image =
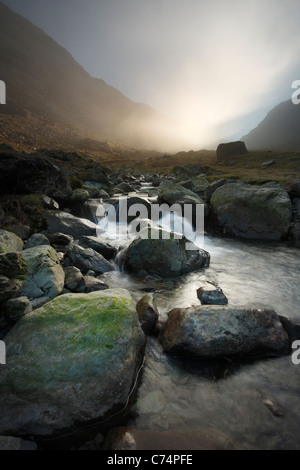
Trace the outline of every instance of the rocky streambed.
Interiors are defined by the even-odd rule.
[[[43,207],[44,230],[9,229],[0,231],[1,337],[6,347],[6,365],[0,364],[0,445],[21,448],[158,449],[287,449],[299,449],[300,400],[299,395],[299,368],[291,359],[293,341],[299,338],[299,286],[300,265],[298,248],[287,244],[288,240],[298,243],[297,184],[290,193],[274,184],[256,188],[222,181],[210,185],[203,176],[188,181],[158,181],[158,189],[133,177],[104,186],[91,180],[58,203],[51,198],[52,184],[48,194],[38,197]],[[202,245],[187,249],[188,240],[177,236],[148,217],[155,200],[170,205],[204,205],[205,221],[215,230],[249,240],[245,241],[205,235]],[[125,195],[128,207],[142,203],[146,212],[141,215],[142,229],[138,236],[127,234],[127,223],[120,228],[124,238],[114,239],[107,224],[105,232],[94,212],[104,199],[111,207],[120,207],[121,201],[113,193]],[[150,230],[156,237],[142,236]],[[123,225],[118,215],[117,226]],[[191,211],[192,224],[196,213]]]

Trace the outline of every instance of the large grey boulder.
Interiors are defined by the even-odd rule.
[[[76,431],[83,434],[85,425],[89,428],[91,422],[108,426],[111,417],[121,417],[128,403],[144,353],[145,337],[139,325],[138,317],[130,293],[122,289],[113,289],[89,294],[67,294],[58,297],[47,304],[22,318],[5,337],[6,349],[6,361],[9,366],[1,369],[0,380],[0,435],[44,437],[62,437],[72,431],[71,437],[76,436]]]
[[[93,236],[81,236],[78,241],[79,245],[85,248],[91,248],[100,254],[106,259],[109,260],[113,258],[114,258],[117,253],[117,249],[110,244],[106,242],[103,241],[97,237]]]
[[[0,230],[0,253],[6,253],[13,252],[22,251],[24,245],[22,239],[15,234],[11,232],[3,230]]]
[[[60,232],[64,234],[70,235],[76,238],[86,235],[87,236],[95,236],[96,234],[97,225],[93,222],[89,220],[73,216],[73,215],[66,212],[60,211],[46,211],[45,214],[46,219],[49,233],[53,233]]]
[[[71,265],[77,267],[83,274],[87,274],[89,270],[93,271],[97,274],[102,274],[106,272],[113,271],[114,269],[110,262],[108,261],[101,255],[91,248],[84,248],[78,245],[74,245],[69,248],[65,261],[66,266]]]
[[[156,274],[165,277],[172,277],[195,271],[209,266],[210,256],[205,250],[199,249],[195,246],[193,250],[188,250],[186,246],[190,245],[187,239],[183,235],[180,239],[176,238],[176,233],[155,227],[147,228],[141,231],[140,236],[133,241],[125,252],[124,267],[131,272],[147,271],[150,274]]]
[[[23,250],[22,255],[27,263],[27,272],[25,285],[19,293],[20,296],[25,296],[29,298],[29,300],[41,298],[54,298],[63,291],[65,275],[57,253],[51,246],[43,245]]]
[[[228,157],[237,156],[243,155],[248,153],[245,143],[241,141],[236,141],[238,142],[234,142],[224,143],[220,144],[217,149],[217,159],[218,161],[222,161]]]
[[[248,307],[199,306],[185,309],[174,309],[168,314],[168,318],[161,335],[161,341],[165,352],[172,354],[187,355],[205,358],[213,358],[221,356],[235,356],[239,357],[279,355],[289,353],[290,345],[287,333],[283,327],[279,317],[271,308]]]
[[[281,188],[265,186],[255,186],[239,183],[228,183],[217,189],[213,194],[211,200],[211,204],[214,223],[226,234],[242,238],[253,239],[279,240],[287,234],[292,218],[292,205],[289,197],[286,191]]]

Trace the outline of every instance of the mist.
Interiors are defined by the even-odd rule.
[[[177,122],[174,134],[195,147],[203,147],[213,142],[241,136],[253,128],[273,106],[292,97],[291,83],[299,78],[300,2],[296,0],[204,0],[129,0],[125,1],[115,0],[52,0],[5,0],[6,4],[35,23],[67,49],[80,64],[93,76],[101,79],[119,90],[133,101],[145,103]],[[135,131],[134,126],[125,132]]]

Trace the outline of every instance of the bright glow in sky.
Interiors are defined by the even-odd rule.
[[[300,47],[300,0],[3,0],[7,5],[42,28],[59,43],[64,46],[91,75],[102,79],[119,90],[132,100],[146,103],[158,110],[182,122],[186,138],[198,145],[204,144],[214,138],[238,138],[256,126],[269,110],[280,102],[291,98],[291,83],[300,77],[299,57]]]

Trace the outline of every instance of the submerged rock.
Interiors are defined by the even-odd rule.
[[[184,309],[173,309],[169,314],[160,338],[165,352],[172,354],[187,355],[205,358],[213,358],[221,356],[253,357],[258,356],[268,356],[286,354],[290,352],[290,347],[288,335],[282,325],[279,316],[270,308],[242,307],[201,306]]]
[[[7,363],[10,367],[1,368],[0,381],[0,435],[44,437],[59,437],[70,431],[83,433],[85,425],[98,421],[108,425],[111,417],[123,413],[128,404],[129,396],[135,383],[137,373],[142,361],[145,343],[145,337],[140,327],[134,304],[128,291],[121,289],[113,289],[89,294],[68,294],[58,297],[39,309],[22,318],[5,337]]]
[[[243,238],[254,239],[279,240],[288,233],[289,227],[292,220],[292,205],[289,196],[285,190],[280,188],[254,186],[240,183],[228,183],[215,190],[212,196],[211,201],[212,212],[214,221],[223,231],[223,233]]]
[[[197,296],[203,305],[226,305],[228,304],[228,300],[226,296],[224,294],[221,288],[217,287],[218,288],[214,288],[200,287],[197,291]]]
[[[178,234],[162,229],[155,227],[143,229],[139,237],[132,242],[126,251],[124,267],[131,272],[136,272],[145,271],[151,274],[156,274],[163,277],[172,277],[195,271],[209,266],[210,258],[209,253],[195,246],[190,250],[186,248],[193,245],[183,236],[178,239]]]
[[[204,429],[189,431],[162,431],[136,430],[124,427],[111,429],[105,439],[103,446],[103,450],[117,450],[121,451],[138,450],[178,450],[242,450],[241,446],[227,435],[215,429]],[[159,457],[156,462],[161,462]]]
[[[136,308],[141,326],[141,327],[146,335],[152,334],[154,332],[159,316],[157,308],[152,294],[147,294],[141,298],[137,303]]]

